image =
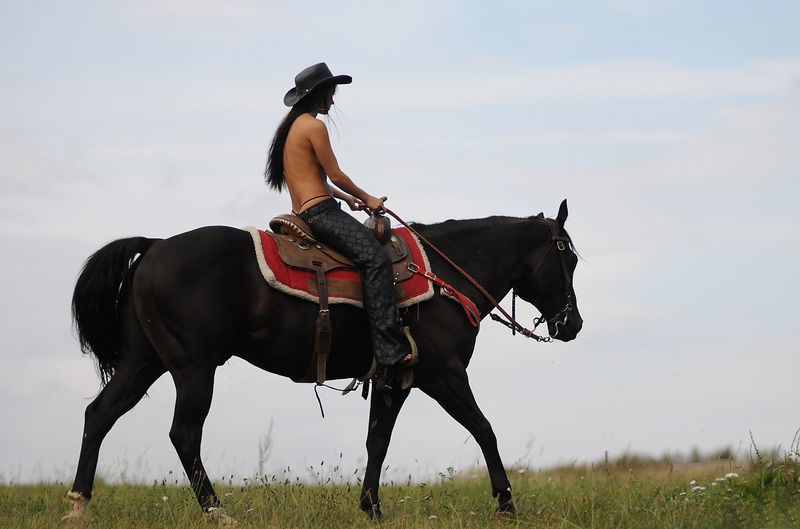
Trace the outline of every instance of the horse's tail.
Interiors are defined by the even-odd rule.
[[[119,311],[130,285],[136,266],[144,254],[156,240],[142,237],[132,237],[111,242],[90,256],[84,265],[76,283],[72,300],[72,315],[82,352],[95,355],[101,380],[103,387],[109,381],[119,362],[119,353],[118,349],[120,329],[118,322]]]

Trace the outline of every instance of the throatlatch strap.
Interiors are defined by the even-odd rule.
[[[320,306],[319,316],[316,322],[315,343],[314,351],[316,358],[316,380],[317,384],[324,384],[326,377],[326,370],[327,358],[331,344],[331,325],[328,301],[328,292],[324,269],[321,261],[314,260],[312,263],[316,272],[317,286],[317,290]]]

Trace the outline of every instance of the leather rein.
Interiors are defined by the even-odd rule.
[[[551,244],[533,271],[532,277],[538,272],[554,247],[558,250],[565,283],[564,290],[566,301],[564,308],[551,318],[545,319],[544,315],[534,319],[534,326],[533,330],[528,329],[515,320],[516,292],[512,293],[512,314],[508,314],[485,288],[427,239],[392,211],[384,206],[383,210],[411,232],[434,251],[465,278],[493,305],[492,310],[497,309],[506,319],[493,313],[489,314],[492,319],[510,328],[513,334],[519,333],[538,342],[551,342],[558,334],[559,327],[566,324],[569,312],[573,310],[572,298],[570,292],[571,282],[563,253],[571,241],[568,237],[560,236],[554,220],[548,219],[543,219],[547,224],[551,232]],[[552,323],[557,331],[551,336],[539,336],[534,331],[542,322]]]

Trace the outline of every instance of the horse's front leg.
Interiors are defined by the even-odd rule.
[[[383,516],[380,509],[378,492],[381,469],[386,456],[392,433],[398,415],[411,389],[402,390],[398,387],[393,389],[384,391],[372,391],[371,398],[368,433],[366,443],[368,457],[360,500],[360,508],[372,518],[379,519]]]
[[[498,512],[513,514],[516,510],[513,502],[510,484],[498,451],[496,437],[490,424],[477,405],[470,387],[466,371],[463,369],[457,372],[448,372],[434,380],[419,386],[421,390],[436,400],[445,410],[450,415],[469,431],[480,447],[485,458],[491,482],[493,495],[499,502]]]

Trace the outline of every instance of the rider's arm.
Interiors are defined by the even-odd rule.
[[[359,204],[363,204],[362,201],[351,195],[344,192],[333,186],[328,185],[328,188],[332,196],[346,202],[351,210],[357,210]]]
[[[318,161],[327,175],[335,186],[364,202],[371,209],[380,209],[382,206],[382,201],[366,192],[356,185],[341,169],[333,152],[328,133],[327,128],[323,122],[319,120],[313,120],[309,127],[309,138]]]
[[[337,188],[329,185],[328,187],[333,197],[343,200],[346,200],[356,198],[351,195],[346,193],[345,193]]]

